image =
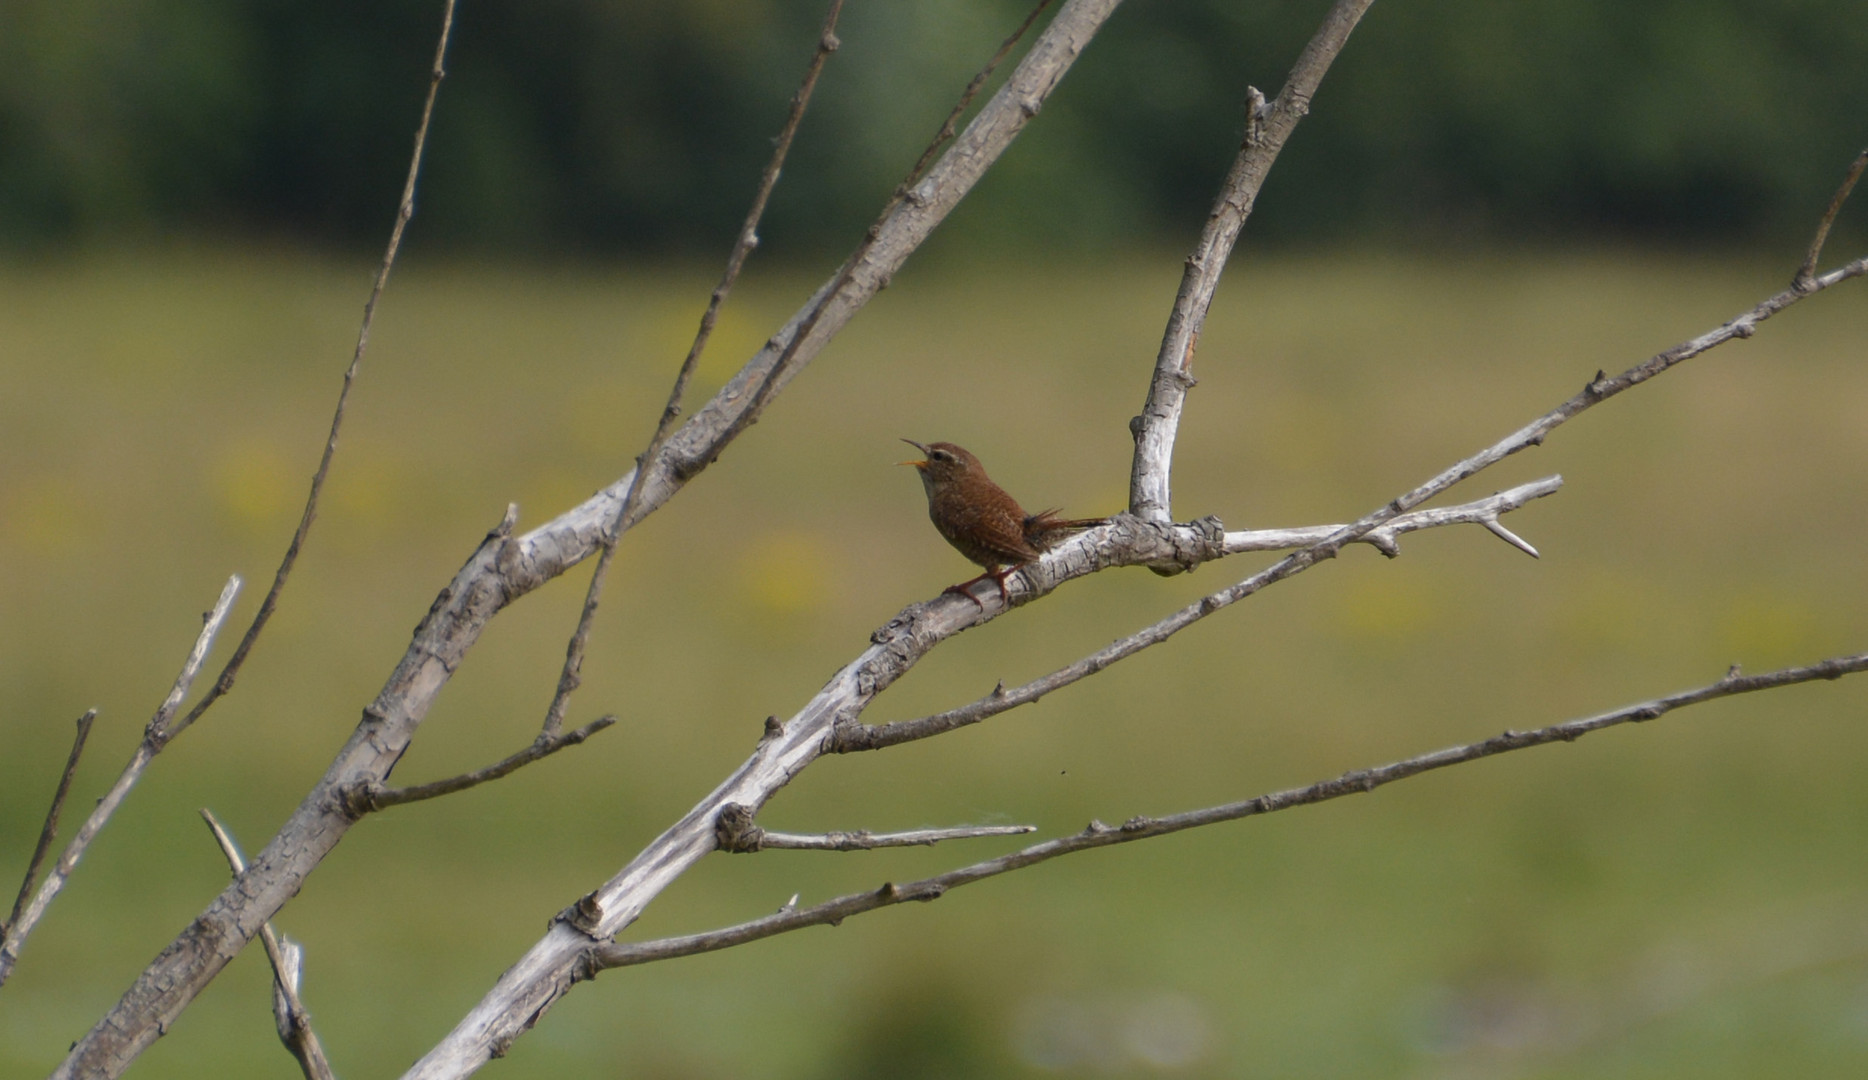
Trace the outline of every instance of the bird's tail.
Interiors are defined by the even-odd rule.
[[[1042,550],[1054,545],[1073,533],[1108,524],[1108,518],[1064,519],[1058,517],[1058,508],[1053,508],[1029,515],[1023,521],[1023,531],[1027,542]]]

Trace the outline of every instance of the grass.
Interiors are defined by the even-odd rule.
[[[1352,800],[1069,860],[914,906],[717,955],[609,974],[563,1001],[489,1076],[808,1077],[1086,1074],[1616,1077],[1838,1075],[1868,1066],[1863,687],[1848,680],[1700,707],[1657,723],[1437,774]],[[820,763],[768,808],[765,823],[789,831],[1028,820],[1051,832],[1248,796],[1511,727],[1538,725],[1710,680],[1736,661],[1752,672],[1865,647],[1868,307],[1858,283],[1809,301],[1761,330],[1588,415],[1469,486],[1474,496],[1557,470],[1567,486],[1511,520],[1545,555],[1533,562],[1475,528],[1412,536],[1396,562],[1357,550],[1040,705],[932,743]],[[570,721],[618,712],[612,732],[487,789],[383,814],[354,831],[277,922],[309,948],[307,1001],[342,1076],[393,1075],[437,1040],[564,905],[610,874],[748,753],[766,714],[792,711],[895,610],[973,572],[928,529],[897,436],[962,442],[1027,503],[1109,512],[1125,497],[1129,435],[1178,270],[1166,254],[1082,265],[911,268],[713,469],[624,543]],[[43,1074],[225,881],[225,868],[193,809],[211,805],[249,849],[268,838],[345,738],[431,599],[510,500],[538,523],[615,477],[643,441],[711,283],[712,268],[447,265],[412,262],[389,287],[317,530],[281,610],[232,697],[161,757],[81,867],[0,995],[0,1074]],[[235,622],[249,617],[296,518],[367,288],[369,261],[221,249],[0,268],[0,871],[23,867],[76,714],[96,704],[101,718],[74,792],[74,815],[114,777],[228,572],[249,579]],[[1349,253],[1241,260],[1202,339],[1176,470],[1176,512],[1244,526],[1346,521],[1614,370],[1730,317],[1787,280],[1788,264],[1622,252],[1435,258]],[[1101,575],[946,645],[876,704],[870,721],[916,715],[1046,671],[1264,563],[1242,559],[1168,581],[1137,571]],[[411,783],[474,767],[524,744],[541,718],[582,592],[582,570],[503,613],[453,681],[395,775]],[[697,929],[937,870],[1008,846],[995,841],[926,850],[709,859],[651,908],[631,937]],[[242,955],[138,1066],[137,1076],[293,1075],[271,1032],[263,955]],[[770,271],[742,286],[700,377],[708,393],[816,283]]]

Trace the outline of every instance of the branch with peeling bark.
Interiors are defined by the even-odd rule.
[[[605,970],[716,951],[812,926],[837,925],[850,916],[909,901],[926,902],[938,899],[954,888],[1083,851],[1164,836],[1194,828],[1266,814],[1371,791],[1383,785],[1445,767],[1554,742],[1572,742],[1592,732],[1632,722],[1646,722],[1680,708],[1728,696],[1841,677],[1868,670],[1868,652],[1755,676],[1741,676],[1735,669],[1713,684],[1530,731],[1509,730],[1491,738],[1344,774],[1337,778],[1236,802],[1163,817],[1133,817],[1115,828],[1093,820],[1085,830],[925,879],[848,895],[800,909],[794,901],[772,915],[715,931],[647,941],[593,946],[585,952],[578,973],[590,979]]]

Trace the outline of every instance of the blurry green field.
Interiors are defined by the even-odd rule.
[[[1373,795],[1063,861],[906,907],[716,955],[611,973],[564,1000],[488,1077],[800,1078],[1066,1075],[1664,1077],[1835,1076],[1868,1072],[1868,684],[1843,681],[1732,701],[1387,787]],[[1054,832],[1251,796],[1450,743],[1568,718],[1712,680],[1735,662],[1752,671],[1868,648],[1868,285],[1853,282],[1592,413],[1473,483],[1468,498],[1556,471],[1567,486],[1510,520],[1544,555],[1534,562],[1474,527],[1413,535],[1396,562],[1358,549],[1040,705],[930,743],[818,763],[768,808],[763,823],[791,831],[1024,821]],[[310,950],[306,996],[340,1076],[391,1077],[434,1043],[566,904],[604,879],[747,754],[767,714],[790,714],[896,610],[974,572],[929,529],[898,436],[964,443],[1027,505],[1113,512],[1126,494],[1129,433],[1179,271],[1173,252],[1108,264],[910,268],[705,476],[624,542],[572,719],[619,713],[614,731],[496,785],[377,816],[355,829],[277,922]],[[529,528],[613,479],[641,447],[716,269],[449,266],[414,262],[390,284],[317,530],[274,624],[229,700],[160,758],[84,863],[0,994],[0,1076],[40,1076],[223,885],[227,871],[194,810],[211,806],[250,850],[268,838],[343,741],[439,588],[512,500]],[[10,900],[78,712],[102,716],[74,792],[68,832],[121,766],[226,575],[248,579],[234,622],[249,619],[296,519],[368,286],[369,262],[248,249],[0,268],[0,873]],[[1790,263],[1617,253],[1429,260],[1346,254],[1240,260],[1204,333],[1176,468],[1176,513],[1244,527],[1343,521],[1375,507],[1611,371],[1722,322],[1789,280]],[[871,722],[917,715],[1047,671],[1267,562],[1259,556],[1167,581],[1137,570],[1100,575],[948,644],[877,703]],[[550,694],[587,574],[580,570],[501,615],[452,683],[395,776],[412,783],[475,767],[529,742]],[[713,857],[663,898],[630,936],[691,931],[934,871],[1013,846],[993,841],[904,852]],[[296,1076],[272,1034],[263,954],[249,949],[137,1066],[137,1077]],[[708,393],[818,282],[774,270],[742,286],[701,376]]]

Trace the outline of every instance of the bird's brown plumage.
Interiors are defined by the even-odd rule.
[[[1011,570],[1032,560],[1073,532],[1105,523],[1105,519],[1060,519],[1052,509],[1028,515],[1013,497],[991,480],[976,457],[958,445],[946,442],[924,444],[904,439],[926,455],[924,460],[901,463],[916,466],[927,496],[929,517],[939,533],[966,558],[985,569],[986,573],[948,590],[966,593],[967,587],[987,577],[992,577],[1006,599],[1004,578]]]

